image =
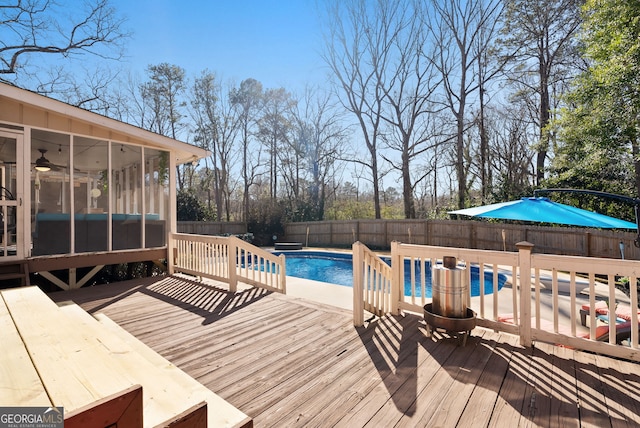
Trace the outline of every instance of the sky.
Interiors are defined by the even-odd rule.
[[[143,74],[147,66],[165,62],[184,68],[188,76],[196,76],[206,69],[214,72],[224,80],[232,80],[237,83],[250,77],[260,81],[265,88],[283,87],[292,91],[302,90],[307,83],[322,85],[325,81],[326,69],[319,55],[322,45],[321,29],[316,0],[110,0],[116,12],[127,19],[124,28],[133,33],[131,39],[127,42],[126,61],[133,72]]]

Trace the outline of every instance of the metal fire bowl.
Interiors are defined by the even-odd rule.
[[[467,307],[466,318],[456,318],[443,316],[433,313],[432,304],[430,303],[424,306],[424,318],[426,323],[433,328],[438,328],[446,330],[448,332],[469,332],[476,327],[476,313],[471,309]]]

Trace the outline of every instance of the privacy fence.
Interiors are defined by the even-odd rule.
[[[185,233],[203,235],[239,235],[247,233],[247,224],[243,222],[222,222],[200,221],[179,221],[177,224],[178,233]]]
[[[300,242],[305,246],[328,247],[349,247],[355,242],[359,241],[371,248],[380,249],[389,249],[391,242],[396,241],[412,244],[504,251],[517,251],[515,243],[526,241],[534,244],[537,253],[612,258],[621,258],[621,245],[626,259],[640,259],[640,250],[633,245],[636,233],[630,232],[561,227],[543,227],[526,225],[502,224],[477,221],[449,220],[355,220],[353,221],[333,221],[290,223],[285,225],[285,236],[282,240]]]
[[[621,242],[625,258],[629,259],[640,260],[640,249],[632,245],[637,233],[631,232],[561,227],[544,227],[527,225],[505,224],[466,220],[351,220],[349,221],[332,221],[289,223],[285,225],[285,236],[277,238],[279,242],[299,242],[308,247],[339,247],[350,248],[353,243],[358,241],[371,248],[388,250],[393,241],[411,244],[505,251],[517,251],[515,243],[525,241],[535,244],[535,253],[612,258],[621,258]],[[248,232],[246,222],[178,222],[178,232],[203,235],[240,235]]]

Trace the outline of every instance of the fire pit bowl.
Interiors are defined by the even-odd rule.
[[[431,303],[424,305],[424,318],[427,325],[427,332],[430,337],[432,329],[442,329],[449,333],[462,333],[463,347],[466,343],[466,337],[476,326],[476,314],[472,309],[468,308],[466,310],[466,317],[457,318],[441,316],[433,312],[432,304]]]

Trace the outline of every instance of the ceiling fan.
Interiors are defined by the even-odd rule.
[[[46,149],[37,149],[42,155],[35,161],[34,166],[35,169],[40,172],[55,171],[63,171],[67,169],[67,167],[62,165],[58,165],[49,161],[45,156],[48,150]],[[74,167],[74,171],[78,172],[78,169]]]
[[[40,157],[35,160],[35,162],[32,162],[36,171],[41,172],[55,171],[55,172],[68,170],[66,166],[53,163],[46,158],[45,155],[48,151],[47,149],[37,149],[40,153]],[[14,161],[4,161],[0,160],[0,165],[14,165],[17,163]],[[75,173],[76,172],[80,171],[76,168],[74,168]]]
[[[37,171],[44,172],[51,170],[53,165],[44,156],[47,151],[46,149],[39,149],[37,150],[41,153],[41,157],[36,160],[35,164],[35,168]]]

